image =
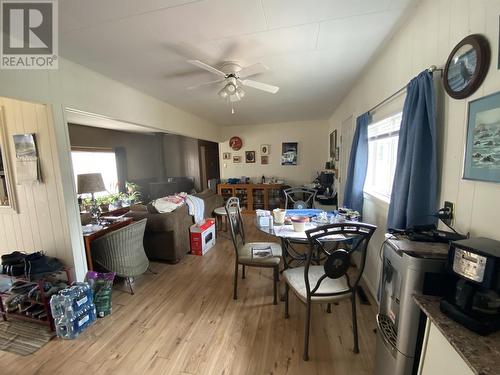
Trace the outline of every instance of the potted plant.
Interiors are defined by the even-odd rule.
[[[109,211],[109,203],[110,205],[109,195],[105,195],[107,196],[102,196],[96,197],[96,203],[99,208],[102,211],[100,212],[105,212]]]
[[[136,203],[140,200],[141,196],[140,190],[140,186],[132,182],[126,182],[126,186],[127,192],[123,194],[123,196],[122,200],[126,205],[130,205]]]

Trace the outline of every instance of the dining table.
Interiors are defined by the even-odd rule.
[[[296,267],[304,264],[307,256],[307,251],[304,247],[310,245],[307,236],[306,231],[317,228],[332,223],[345,223],[346,221],[343,217],[330,213],[328,222],[321,223],[314,220],[323,210],[315,209],[308,209],[304,210],[286,210],[285,217],[295,216],[308,216],[312,221],[305,223],[304,231],[295,231],[293,225],[285,223],[281,224],[265,225],[261,225],[259,220],[255,220],[256,227],[262,232],[280,239],[282,247],[283,255],[284,268]],[[349,240],[345,235],[337,234],[333,234],[322,238],[322,242],[332,242],[336,243],[345,242]]]

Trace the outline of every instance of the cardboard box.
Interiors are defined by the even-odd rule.
[[[214,246],[216,242],[215,223],[215,219],[206,219],[204,223],[200,225],[192,225],[190,228],[190,238],[191,254],[196,255],[204,255],[208,250]]]

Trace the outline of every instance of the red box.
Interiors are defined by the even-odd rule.
[[[195,224],[190,227],[190,240],[191,254],[196,255],[204,255],[208,250],[214,246],[216,242],[215,227],[215,219],[206,219],[204,223],[199,226]]]

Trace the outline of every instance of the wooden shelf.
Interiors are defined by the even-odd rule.
[[[280,192],[285,185],[280,184],[219,184],[217,188],[218,194],[222,196],[224,200],[224,204],[230,197],[238,197],[240,200],[240,204],[243,213],[254,213],[256,209],[261,209],[270,210],[282,207],[282,203],[280,199]]]
[[[56,271],[52,273],[48,273],[46,277],[43,277],[36,281],[32,281],[38,284],[41,300],[38,301],[31,299],[26,300],[32,305],[37,304],[43,306],[46,317],[44,318],[32,317],[16,311],[8,313],[4,305],[4,298],[12,293],[8,291],[0,291],[0,316],[5,322],[8,318],[17,319],[33,322],[49,326],[51,330],[55,330],[54,322],[51,314],[50,303],[50,298],[45,293],[43,288],[46,280],[51,280],[53,275],[60,275],[65,274],[66,281],[68,285],[71,285],[72,280],[69,268],[63,267],[60,271]],[[18,277],[5,275],[1,275],[0,277],[10,278],[12,280],[16,280],[29,281],[26,277]]]

